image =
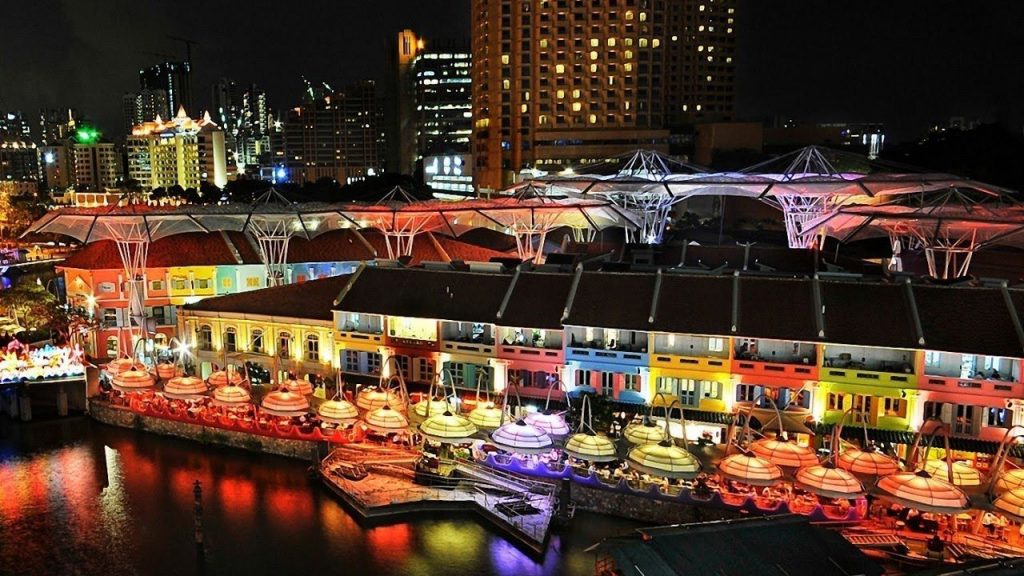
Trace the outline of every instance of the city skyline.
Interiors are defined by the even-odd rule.
[[[122,93],[138,90],[138,71],[161,60],[160,53],[182,61],[186,46],[168,35],[196,40],[193,50],[195,117],[210,105],[209,87],[222,76],[266,86],[272,108],[281,109],[299,104],[303,75],[312,82],[347,83],[364,79],[384,80],[387,47],[399,30],[408,27],[429,40],[469,38],[470,1],[426,4],[392,0],[384,11],[375,6],[329,7],[324,18],[306,18],[317,5],[306,2],[285,13],[260,0],[242,16],[225,7],[186,2],[173,6],[144,6],[115,0],[107,3],[110,10],[93,10],[70,3],[50,2],[9,7],[5,35],[16,45],[32,45],[36,38],[33,23],[44,19],[65,42],[35,43],[36,49],[12,52],[0,65],[0,108],[35,115],[40,107],[75,106],[110,136],[121,132]],[[808,6],[794,0],[766,4],[743,0],[738,1],[736,119],[766,120],[776,116],[807,122],[842,121],[884,122],[895,141],[919,136],[930,124],[958,116],[1005,123],[1016,130],[1023,115],[1015,99],[1024,77],[1013,55],[1024,51],[1012,23],[1024,16],[1024,6],[997,2],[958,4],[912,2],[895,5],[872,1],[855,6]],[[104,16],[114,11],[122,15],[114,25]],[[148,22],[173,22],[187,25],[150,26]],[[196,14],[190,26],[181,14]],[[961,26],[966,20],[985,25]],[[990,65],[977,67],[980,58]]]

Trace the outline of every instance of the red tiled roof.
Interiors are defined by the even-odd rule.
[[[220,234],[188,233],[160,239],[151,243],[148,252],[147,266],[154,268],[180,266],[237,264],[237,260]],[[121,269],[122,264],[116,244],[112,241],[104,240],[85,245],[62,263],[60,267],[92,270]]]
[[[185,310],[216,312],[225,312],[317,320],[331,320],[333,316],[332,310],[333,302],[350,279],[349,274],[274,287],[206,299],[184,306]]]

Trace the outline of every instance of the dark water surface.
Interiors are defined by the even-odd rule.
[[[550,548],[542,562],[537,562],[472,515],[420,516],[399,523],[369,526],[360,525],[334,497],[306,475],[307,463],[201,445],[98,424],[84,418],[17,424],[0,415],[0,574],[167,575],[209,574],[484,575],[584,575],[593,573],[593,557],[583,550],[601,538],[625,532],[639,524],[596,515],[578,514],[569,530],[552,536]],[[205,559],[198,560],[193,539],[193,481],[199,479],[204,489]]]

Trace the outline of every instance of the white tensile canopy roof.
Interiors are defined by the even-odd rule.
[[[1024,247],[1024,204],[1009,194],[985,189],[963,188],[950,189],[902,196],[882,204],[845,206],[807,223],[807,230],[820,235],[833,237],[844,243],[873,238],[889,238],[893,247],[893,261],[898,263],[902,249],[921,250],[925,253],[931,277],[946,279],[965,276],[969,269],[971,257],[975,251],[993,245]]]

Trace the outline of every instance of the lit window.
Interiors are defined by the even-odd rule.
[[[556,73],[560,74],[564,74],[565,70],[565,68],[564,64],[556,64],[555,69]]]
[[[308,361],[319,361],[319,340],[317,335],[311,334],[307,336],[306,342],[305,359]]]

